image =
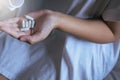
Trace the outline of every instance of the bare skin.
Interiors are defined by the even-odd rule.
[[[31,43],[29,44],[34,44],[43,40],[47,38],[51,32],[55,29],[58,29],[62,31],[66,32],[75,36],[78,37],[82,38],[86,40],[98,43],[106,43],[113,42],[119,39],[120,37],[120,22],[105,22],[101,20],[85,20],[68,15],[62,13],[49,10],[43,10],[35,12],[34,12],[27,14],[35,19],[36,23],[36,25],[34,29],[26,31],[27,32],[22,32],[19,30],[19,26],[18,24],[19,20],[20,20],[25,17],[17,18],[8,19],[8,21],[5,20],[5,21],[0,22],[0,30],[6,32],[16,38],[20,38],[21,41],[25,41]]]
[[[22,20],[22,18],[11,18],[11,19],[0,21],[0,30],[5,32],[16,38],[18,38],[23,35],[27,35],[26,34],[25,32],[21,32],[19,29],[20,26],[18,24],[20,23],[18,22]]]
[[[73,17],[73,16],[68,15],[61,13],[48,10],[40,10],[42,11],[34,12],[27,15],[29,15],[36,19],[36,25],[34,29],[32,30],[32,34],[31,34],[24,36],[21,37],[20,40],[30,42],[28,43],[34,44],[43,40],[49,36],[49,34],[53,31],[51,30],[58,29],[65,32],[69,33],[77,37],[83,38],[83,39],[94,42],[99,43],[106,43],[113,42],[119,39],[120,37],[120,23],[118,22],[106,22],[106,23],[101,20],[85,20]],[[29,30],[28,32],[30,32]]]

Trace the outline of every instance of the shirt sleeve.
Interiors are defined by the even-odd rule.
[[[111,0],[108,5],[105,9],[102,15],[103,19],[106,21],[112,21],[113,22],[120,21],[120,0]]]

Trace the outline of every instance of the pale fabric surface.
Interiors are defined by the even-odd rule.
[[[120,78],[120,55],[119,58],[115,66],[112,71],[108,74],[104,80],[119,80]]]
[[[103,19],[107,21],[119,22],[120,20],[120,14],[119,16],[120,12],[120,1],[118,0],[111,0],[109,3],[109,4],[105,10],[103,14]],[[111,71],[109,75],[107,75],[107,77],[103,80],[119,80],[120,78],[120,55],[119,58],[115,66],[112,71]],[[119,52],[120,52],[120,51],[119,50]]]
[[[1,73],[7,77],[12,80],[103,80],[103,79],[113,68],[117,61],[119,54],[120,45],[119,41],[115,42],[116,43],[102,44],[98,44],[94,43],[74,37],[65,33],[57,31],[56,31],[51,35],[44,41],[34,45],[30,45],[26,43],[20,41],[9,36],[5,33],[2,33],[0,36],[0,73]],[[108,3],[110,3],[110,0],[65,0],[35,0],[37,1],[30,0],[26,0],[26,1],[23,7],[17,11],[17,16],[22,15],[29,12],[47,8],[48,9],[56,10],[62,12],[81,18],[87,19],[90,18],[97,18],[101,17],[102,13],[104,13],[104,17],[103,15],[104,20],[108,20],[107,19],[105,15],[109,14],[107,12],[106,14]],[[114,15],[113,18],[115,18]]]

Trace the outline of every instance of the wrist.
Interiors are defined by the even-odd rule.
[[[72,18],[74,17],[67,15],[63,13],[57,12],[55,12],[54,15],[56,19],[55,28],[59,29],[60,30],[64,31],[67,26],[69,27],[70,23],[71,25],[70,20],[72,23],[71,18]]]
[[[48,19],[50,22],[51,20],[51,22],[54,27],[52,28],[57,29],[59,29],[60,23],[60,18],[61,14],[58,12],[49,10],[45,10],[44,13],[45,14],[47,18],[45,19]]]
[[[58,12],[54,12],[53,17],[54,15],[55,21],[55,28],[57,29],[61,29],[62,23],[64,19],[63,17],[64,17],[62,13]]]

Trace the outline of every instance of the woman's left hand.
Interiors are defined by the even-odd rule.
[[[21,18],[12,18],[10,19],[1,21],[0,24],[0,30],[5,32],[16,38],[20,38],[18,37],[22,36],[27,34],[25,32],[21,32],[19,28],[21,26],[18,25],[18,21],[19,22]]]

